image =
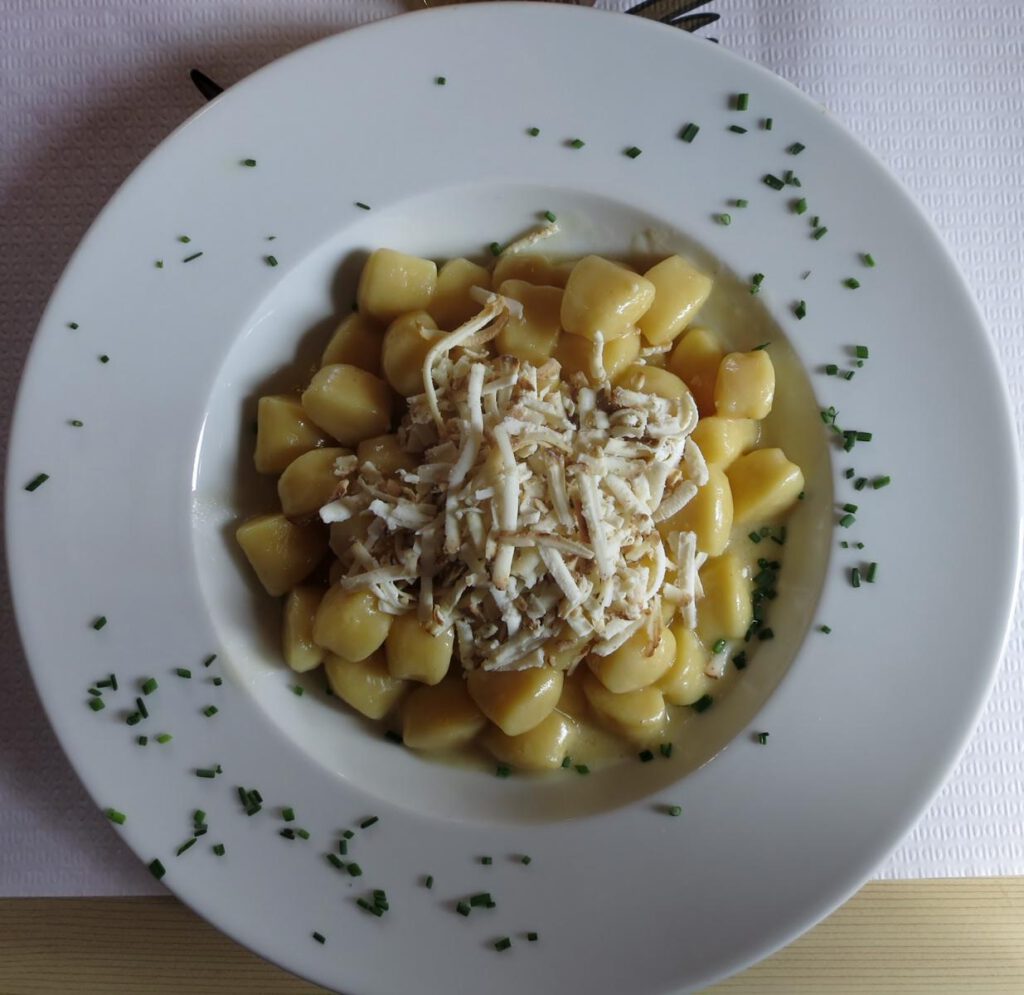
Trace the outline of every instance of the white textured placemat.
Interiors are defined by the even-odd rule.
[[[85,227],[138,161],[201,103],[185,74],[195,64],[226,85],[297,47],[334,32],[404,10],[401,0],[306,0],[6,0],[0,7],[0,330],[2,340],[0,438],[6,440],[13,396],[28,344],[49,292]],[[724,17],[705,33],[784,76],[826,105],[900,176],[936,223],[975,290],[1003,359],[1019,424],[1024,416],[1024,2],[1007,0],[717,0],[708,7]],[[0,896],[139,894],[160,890],[91,804],[68,766],[40,710],[18,644],[5,585],[0,603]],[[979,729],[955,773],[913,833],[879,871],[882,877],[1024,874],[1024,625],[1019,611],[1003,668]],[[969,416],[971,403],[950,384],[937,386]],[[927,709],[927,688],[907,709]]]

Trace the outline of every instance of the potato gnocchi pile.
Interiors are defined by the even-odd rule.
[[[299,673],[323,665],[333,693],[368,718],[393,724],[411,749],[452,752],[478,742],[503,764],[550,769],[581,753],[596,727],[630,745],[651,743],[664,735],[671,705],[695,704],[722,677],[728,642],[748,636],[752,613],[750,568],[729,549],[734,532],[780,519],[803,489],[803,473],[777,448],[756,449],[760,422],[772,410],[774,368],[765,350],[727,354],[713,331],[688,327],[713,287],[709,278],[675,255],[643,273],[596,255],[562,264],[530,252],[528,244],[502,254],[491,271],[462,258],[443,265],[383,248],[372,253],[359,280],[357,311],[341,322],[305,392],[259,400],[255,468],[278,477],[281,513],[258,516],[238,528],[237,539],[269,595],[284,596],[284,659]]]

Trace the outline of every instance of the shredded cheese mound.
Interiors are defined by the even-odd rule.
[[[481,312],[432,346],[423,364],[424,392],[411,398],[398,430],[399,442],[418,467],[387,478],[372,463],[345,456],[337,461],[335,498],[320,510],[322,520],[329,523],[366,515],[370,523],[357,540],[335,551],[341,564],[340,586],[372,589],[382,610],[395,615],[417,609],[421,623],[432,633],[454,629],[463,669],[508,670],[550,665],[571,671],[586,654],[609,655],[643,627],[652,653],[663,628],[662,599],[670,601],[688,625],[694,625],[700,560],[692,532],[659,533],[657,526],[684,508],[707,478],[705,462],[690,436],[699,418],[692,399],[676,400],[614,386],[605,379],[591,387],[580,375],[567,382],[553,359],[538,367],[507,356],[492,357],[485,346],[501,330],[516,302],[488,293]]]

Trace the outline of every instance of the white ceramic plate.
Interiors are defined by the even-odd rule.
[[[1018,474],[1005,394],[981,319],[935,234],[893,179],[820,108],[778,79],[706,42],[639,19],[556,6],[506,5],[453,8],[391,20],[324,41],[260,71],[202,110],[145,161],[102,213],[72,260],[45,315],[24,377],[9,460],[8,539],[18,614],[36,682],[62,744],[97,803],[127,813],[120,831],[144,861],[162,860],[168,886],[218,927],[285,968],[355,995],[470,991],[658,994],[712,982],[786,943],[851,894],[918,816],[960,752],[991,682],[1005,634],[1018,547]],[[251,403],[284,364],[318,351],[326,321],[346,309],[360,252],[382,243],[443,258],[510,237],[546,208],[559,212],[568,234],[560,249],[628,250],[651,227],[715,267],[729,308],[783,357],[791,345],[809,372],[801,404],[838,407],[840,425],[873,434],[846,454],[817,429],[807,436],[823,455],[793,529],[776,639],[706,722],[701,744],[666,761],[541,782],[438,767],[389,744],[311,690],[299,698],[263,635],[273,627],[226,535],[243,510],[267,505],[272,490],[250,488]],[[349,844],[364,876],[341,874],[324,859],[344,831],[372,814],[380,818]],[[353,899],[378,886],[387,889],[392,909],[382,920],[362,913]],[[113,672],[120,685],[98,713],[88,709],[87,686]],[[498,907],[459,917],[455,901],[485,889]],[[124,723],[145,678],[159,681],[137,726]],[[282,839],[282,806],[293,807],[309,841]],[[854,492],[847,467],[868,478],[891,475],[891,487]],[[837,529],[833,503],[857,503],[856,527]],[[849,570],[877,561],[878,581],[853,589]],[[236,787],[259,789],[264,809],[246,817]],[[761,180],[790,168],[803,184],[776,192]],[[210,831],[179,857],[200,808]],[[821,372],[829,362],[857,372],[849,383]],[[766,276],[756,300],[743,290],[754,271]],[[871,358],[857,370],[848,350],[866,343]],[[748,111],[731,109],[731,94],[750,93]],[[690,144],[677,137],[689,121],[701,127]],[[663,803],[682,805],[680,819],[662,815]],[[812,238],[811,215],[828,234]]]

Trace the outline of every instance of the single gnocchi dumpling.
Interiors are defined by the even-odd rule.
[[[678,336],[693,319],[708,297],[713,285],[711,279],[676,254],[664,260],[645,272],[644,276],[655,288],[655,297],[652,306],[638,321],[639,329],[649,344],[656,346],[670,342]]]
[[[682,379],[668,370],[650,365],[634,365],[627,370],[620,381],[622,387],[631,390],[652,395],[656,395],[671,400],[684,400],[690,395],[690,391]]]
[[[392,396],[386,383],[364,370],[345,364],[334,364],[320,369],[314,376],[302,397],[302,406],[311,419],[343,445],[352,446],[366,438],[385,433],[390,428],[392,411]]]
[[[800,467],[790,461],[780,448],[767,448],[748,453],[735,461],[727,472],[733,496],[735,517],[738,524],[760,524],[789,510],[804,489],[804,478]]]
[[[728,418],[746,418],[758,420],[765,418],[771,411],[775,388],[775,375],[773,363],[764,349],[743,353],[730,353],[723,358],[719,366],[714,391],[715,410],[718,415]]]
[[[365,315],[356,312],[345,318],[337,328],[325,349],[321,359],[321,366],[345,364],[360,368],[376,376],[380,375],[380,361],[383,332],[381,325]]]
[[[751,582],[745,575],[742,563],[735,555],[728,553],[707,560],[699,573],[704,595],[697,602],[697,632],[705,644],[713,644],[720,639],[738,639],[744,636],[752,621],[752,595]]]
[[[620,647],[606,656],[590,654],[587,659],[588,668],[610,692],[621,693],[638,690],[657,682],[672,664],[675,654],[675,639],[671,631],[663,628],[654,641],[644,625]]]
[[[427,353],[434,344],[446,334],[438,329],[434,319],[425,311],[416,311],[401,315],[389,325],[383,339],[381,355],[381,365],[386,380],[400,396],[409,397],[423,392],[424,386],[422,367]]]
[[[327,548],[326,531],[320,523],[296,524],[282,514],[268,514],[249,519],[236,530],[236,539],[268,594],[275,596],[283,595],[307,578],[320,562]]]
[[[728,479],[724,472],[716,466],[708,466],[708,481],[699,488],[690,502],[658,526],[660,534],[666,538],[674,532],[692,532],[696,535],[697,550],[713,557],[721,554],[727,547],[733,525],[734,515],[732,494]]]
[[[678,622],[672,628],[675,641],[675,655],[671,667],[656,683],[669,705],[684,706],[693,704],[706,694],[711,687],[712,679],[704,672],[710,657],[693,630]]]
[[[459,675],[432,686],[416,687],[404,702],[402,709],[402,730],[404,743],[411,748],[428,751],[452,750],[467,745],[487,726],[487,719],[468,693],[465,680]]]
[[[563,685],[563,673],[545,668],[535,667],[517,671],[485,671],[481,669],[470,671],[467,678],[468,689],[471,696],[487,717],[507,735],[515,736],[534,728],[556,707]]]
[[[437,634],[431,633],[419,622],[417,615],[414,611],[393,619],[385,643],[385,649],[389,670],[393,676],[430,685],[438,684],[447,674],[453,653],[454,633],[451,629]]]
[[[328,653],[324,661],[325,671],[330,688],[336,696],[368,718],[375,720],[383,719],[398,703],[408,688],[408,684],[391,676],[388,670],[382,652],[377,652],[359,661],[351,661]]]
[[[575,265],[566,284],[561,307],[561,324],[565,331],[592,340],[599,334],[607,341],[626,335],[649,310],[655,299],[655,287],[650,281],[613,262],[592,254],[582,259]]]
[[[471,291],[475,286],[489,290],[491,286],[491,274],[487,269],[464,258],[451,259],[443,265],[438,274],[436,288],[428,310],[439,327],[447,331],[453,330],[468,320],[480,311],[481,305],[472,298]]]
[[[498,353],[540,365],[552,355],[559,337],[560,327],[560,311],[563,291],[555,287],[533,285],[520,280],[507,280],[499,285],[499,293],[521,303],[523,310],[522,318],[511,315],[495,341]]]
[[[335,585],[328,589],[321,602],[314,621],[313,637],[316,643],[337,656],[356,661],[364,659],[379,649],[384,643],[394,618],[380,609],[375,595],[370,590],[347,590]]]
[[[307,452],[292,462],[278,480],[278,494],[283,513],[292,519],[313,514],[333,499],[339,481],[334,471],[337,459],[351,454],[349,450],[337,447],[328,447]]]
[[[562,366],[563,378],[567,379],[574,374],[582,373],[592,385],[600,380],[596,366],[597,357],[595,343],[579,336],[562,334],[558,339],[553,356]],[[634,329],[622,336],[604,343],[601,352],[601,364],[606,378],[613,383],[618,383],[639,356],[641,345],[639,332]]]
[[[711,416],[700,419],[691,436],[707,463],[726,470],[737,458],[754,447],[758,439],[759,427],[756,420]]]
[[[313,640],[313,626],[316,612],[323,594],[322,588],[310,586],[299,586],[290,591],[284,603],[282,626],[283,655],[287,664],[293,671],[301,673],[316,669],[324,659],[325,651]]]
[[[396,434],[385,434],[360,441],[355,454],[361,464],[368,462],[373,463],[377,470],[385,477],[395,476],[398,470],[413,471],[417,465],[414,457],[403,449]]]
[[[298,457],[314,449],[328,445],[331,440],[305,411],[297,397],[282,395],[268,395],[259,399],[257,410],[257,437],[253,463],[258,472],[268,474],[281,473]]]
[[[664,728],[667,718],[664,698],[660,690],[651,686],[623,693],[610,692],[593,674],[587,673],[583,680],[583,689],[591,709],[600,720],[613,731],[635,742],[648,742],[660,735]]]
[[[537,286],[553,286],[564,289],[573,264],[554,264],[549,258],[541,254],[524,252],[506,252],[499,257],[493,271],[493,286],[499,286],[507,280],[515,280],[524,281]]]
[[[429,308],[437,285],[437,268],[435,262],[381,247],[372,253],[363,268],[357,290],[358,311],[384,323],[390,322],[403,313]]]
[[[702,417],[715,414],[715,402],[714,395],[719,366],[725,354],[720,341],[714,333],[704,328],[691,328],[681,338],[669,356],[667,367],[685,382],[692,394]]]
[[[494,725],[487,729],[482,740],[484,745],[498,761],[520,768],[536,770],[558,768],[571,750],[576,733],[576,726],[572,719],[557,712],[552,712],[533,728],[518,735],[510,736]]]

